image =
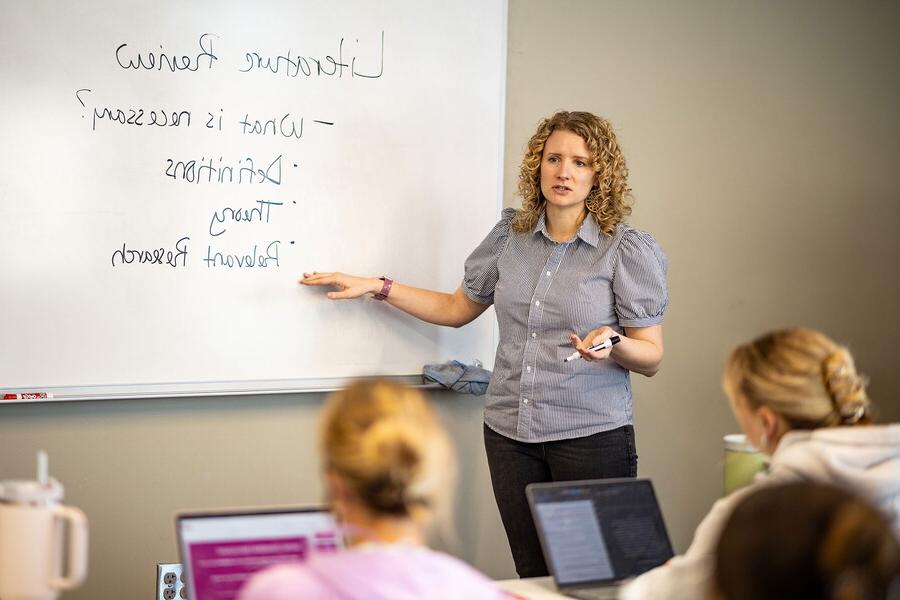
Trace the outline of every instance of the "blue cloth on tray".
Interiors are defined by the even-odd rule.
[[[426,365],[423,368],[423,380],[427,383],[437,383],[444,387],[458,392],[479,395],[485,394],[491,377],[491,371],[475,365],[466,365],[459,361],[454,360],[446,363]]]

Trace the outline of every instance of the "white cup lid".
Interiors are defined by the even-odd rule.
[[[61,502],[64,495],[64,488],[57,480],[50,478],[46,484],[30,480],[16,480],[0,481],[0,502],[24,504],[48,504]]]

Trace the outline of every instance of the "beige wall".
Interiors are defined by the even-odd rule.
[[[671,304],[666,319],[666,360],[659,376],[635,384],[640,473],[655,480],[676,547],[684,549],[697,522],[721,489],[721,436],[736,429],[719,388],[720,367],[730,346],[772,327],[798,323],[817,327],[848,343],[872,381],[871,391],[886,420],[900,420],[900,379],[895,364],[900,288],[895,262],[900,255],[900,73],[895,60],[900,52],[900,5],[892,2],[558,1],[510,1],[506,161],[506,204],[512,204],[516,169],[523,145],[540,118],[559,108],[591,110],[611,118],[629,159],[636,202],[632,223],[655,234],[670,257]],[[316,501],[320,493],[311,441],[320,394],[294,396],[103,402],[0,407],[0,478],[30,476],[35,449],[49,449],[54,474],[66,484],[68,500],[88,512],[93,537],[89,584],[67,599],[150,597],[156,562],[176,559],[171,516],[179,508]],[[458,441],[465,475],[460,491],[457,552],[493,576],[512,576],[511,562],[489,488],[481,446],[479,400],[440,392],[431,395]]]

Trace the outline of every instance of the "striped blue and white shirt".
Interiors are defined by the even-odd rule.
[[[506,437],[525,442],[541,442],[582,437],[632,423],[632,396],[629,371],[612,361],[563,361],[574,350],[569,336],[574,332],[581,337],[605,324],[620,333],[624,327],[646,327],[661,324],[668,300],[666,281],[667,259],[652,235],[620,223],[612,236],[601,233],[593,217],[586,218],[574,238],[561,244],[550,239],[543,215],[532,233],[516,234],[510,228],[516,209],[504,209],[502,219],[466,260],[463,288],[468,297],[479,304],[495,304],[500,337],[484,415],[487,426]]]

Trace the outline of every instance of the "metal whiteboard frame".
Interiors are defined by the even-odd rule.
[[[251,381],[221,381],[178,383],[130,384],[95,386],[48,387],[38,390],[31,388],[19,388],[3,389],[2,393],[16,394],[45,393],[51,396],[46,398],[0,400],[0,405],[58,402],[199,397],[290,394],[331,392],[346,387],[361,377],[345,378],[299,379],[286,379]],[[422,374],[391,376],[372,376],[403,385],[425,389],[445,389],[437,383],[424,383]]]

